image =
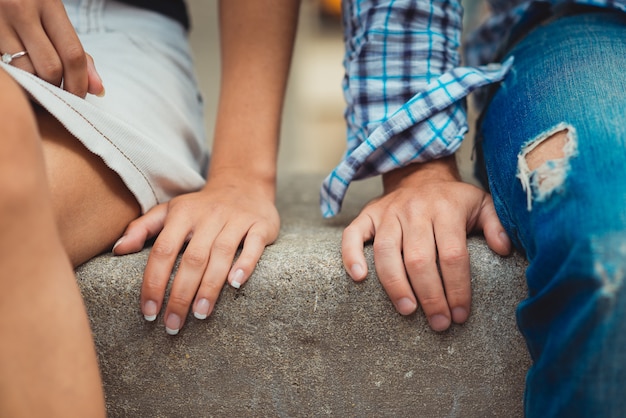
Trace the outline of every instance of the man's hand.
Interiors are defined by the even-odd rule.
[[[508,255],[511,249],[511,243],[498,219],[490,195],[475,186],[462,182],[459,178],[454,156],[428,163],[412,165],[384,175],[384,192],[382,196],[369,203],[360,214],[344,231],[342,242],[342,255],[345,268],[355,281],[362,281],[367,275],[367,264],[363,254],[363,243],[373,239],[375,269],[380,281],[399,313],[409,315],[415,311],[419,301],[432,329],[436,331],[446,330],[452,322],[461,323],[466,321],[470,313],[471,296],[469,256],[466,244],[466,237],[469,232],[483,231],[490,248],[500,255]]]

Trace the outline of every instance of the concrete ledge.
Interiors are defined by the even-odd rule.
[[[421,311],[410,317],[401,317],[395,311],[373,273],[363,284],[354,284],[343,271],[340,255],[341,231],[364,203],[379,192],[375,182],[353,184],[341,217],[323,221],[317,208],[319,176],[298,175],[279,182],[279,206],[283,224],[280,239],[266,250],[251,280],[239,291],[226,287],[212,316],[203,322],[189,316],[185,327],[177,337],[166,336],[161,316],[154,324],[145,322],[138,308],[139,289],[148,251],[124,257],[101,256],[77,269],[78,278],[89,312],[101,363],[110,417],[313,416],[513,417],[522,415],[522,400],[525,374],[530,363],[524,342],[515,327],[515,306],[525,295],[525,260],[517,254],[504,259],[494,255],[480,237],[469,239],[474,294],[472,315],[468,323],[440,334],[430,331]],[[370,266],[373,272],[371,248],[367,248]]]

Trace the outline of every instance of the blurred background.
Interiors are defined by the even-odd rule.
[[[279,175],[292,172],[322,173],[327,174],[339,161],[345,148],[345,124],[343,120],[344,104],[341,87],[343,72],[343,44],[339,0],[302,0],[299,25],[293,63],[288,86],[281,139],[279,159]],[[187,0],[192,20],[191,43],[194,50],[200,86],[203,91],[206,107],[207,132],[211,141],[215,117],[219,87],[219,58],[217,0]],[[464,0],[465,16],[464,26],[467,30],[477,25],[485,13],[483,6],[486,2],[478,0]],[[471,135],[465,140],[459,155],[461,174],[467,180],[475,183],[469,163],[473,146]]]

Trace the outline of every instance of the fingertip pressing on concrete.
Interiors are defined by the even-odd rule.
[[[342,231],[364,203],[379,192],[377,183],[367,182],[352,185],[342,216],[324,221],[318,211],[319,176],[299,175],[280,181],[278,206],[282,217],[281,235],[275,244],[267,248],[249,282],[239,290],[225,287],[213,314],[204,321],[190,315],[178,336],[167,335],[160,315],[155,322],[146,322],[139,310],[139,290],[149,250],[123,257],[101,256],[77,269],[77,276],[91,320],[105,387],[108,411],[111,417],[271,416],[286,417],[333,415],[351,417],[383,416],[444,417],[523,417],[522,402],[525,374],[530,364],[524,341],[517,331],[514,311],[518,302],[525,297],[525,260],[517,254],[503,259],[490,251],[481,237],[469,238],[473,292],[472,316],[467,323],[442,333],[431,332],[421,311],[408,317],[398,316],[375,276],[371,246],[365,247],[371,273],[363,283],[352,283],[341,266],[340,243]]]

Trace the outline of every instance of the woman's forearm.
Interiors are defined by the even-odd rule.
[[[282,110],[297,24],[299,2],[294,0],[226,0],[220,2],[221,66],[221,86],[211,165],[209,177],[234,170],[242,175],[274,183],[276,175],[276,163]]]

